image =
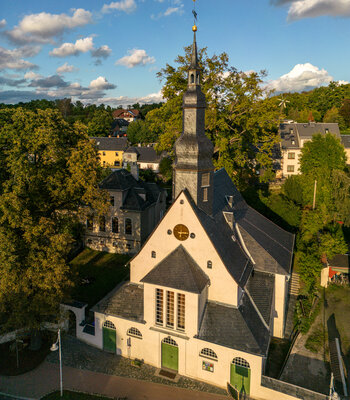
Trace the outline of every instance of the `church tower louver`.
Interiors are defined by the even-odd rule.
[[[183,132],[175,145],[175,151],[173,199],[175,199],[183,189],[187,189],[197,206],[209,215],[213,213],[213,179],[214,167],[212,162],[213,150],[213,145],[205,134],[205,112],[206,104],[205,95],[202,93],[200,84],[201,76],[201,70],[198,63],[196,36],[197,28],[195,24],[193,28],[194,36],[191,58],[191,63],[188,72],[188,86],[183,98]]]

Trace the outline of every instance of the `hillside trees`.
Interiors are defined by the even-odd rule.
[[[97,186],[100,174],[100,169],[95,148],[88,138],[85,127],[78,123],[70,127],[58,111],[47,109],[34,112],[18,108],[0,110],[0,288],[0,313],[4,318],[7,328],[28,327],[37,329],[41,322],[58,315],[58,307],[64,296],[66,290],[71,284],[67,259],[77,226],[87,207],[92,207],[104,213],[108,203],[106,195],[100,192]]]
[[[268,97],[268,92],[261,87],[266,72],[252,73],[246,74],[238,71],[229,64],[229,59],[226,53],[209,57],[205,48],[199,51],[199,60],[202,70],[202,90],[206,97],[207,103],[206,122],[206,132],[215,145],[216,157],[216,168],[225,167],[236,184],[243,187],[252,176],[256,176],[256,171],[263,167],[266,171],[263,178],[268,179],[272,166],[272,151],[274,146],[279,140],[277,133],[277,124],[279,113],[279,109],[274,99]],[[175,141],[182,131],[182,99],[187,86],[187,69],[190,62],[191,47],[186,47],[184,55],[180,55],[175,59],[176,67],[168,64],[157,75],[164,83],[162,94],[166,101],[161,108],[150,111],[146,117],[149,129],[159,136],[157,150],[171,152]]]
[[[113,120],[112,114],[108,111],[103,108],[104,109],[99,109],[94,110],[93,114],[88,123],[88,132],[89,136],[108,136],[109,132],[110,132]]]

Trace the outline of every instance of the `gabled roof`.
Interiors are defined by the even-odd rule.
[[[155,147],[130,147],[124,152],[127,153],[135,153],[138,155],[137,160],[138,162],[151,163],[159,163],[166,153],[162,152],[161,154],[157,154],[157,153],[154,148]]]
[[[125,283],[125,284],[118,286],[109,293],[91,309],[92,311],[102,313],[102,314],[115,316],[138,322],[143,322],[143,287],[137,285],[132,283]]]
[[[140,111],[136,109],[128,109],[130,110],[122,109],[118,109],[114,111],[112,115],[113,115],[114,118],[120,118],[121,115],[125,114],[129,114],[131,118],[132,117],[139,117],[140,113]]]
[[[127,143],[127,138],[123,137],[122,138],[110,137],[92,137],[89,139],[93,139],[96,143],[96,145],[99,151],[123,151],[127,148],[128,142]]]
[[[245,293],[242,298],[241,303],[238,308],[227,306],[216,302],[208,301],[206,307],[198,336],[199,339],[227,347],[254,354],[266,355],[268,348],[270,335],[268,330],[261,320],[248,296]]]
[[[237,189],[234,185],[224,169],[222,169],[214,173],[214,212],[216,220],[222,214],[222,210],[229,210],[225,196],[233,196],[233,208],[230,210],[233,212],[236,236],[239,241],[243,240],[242,247],[246,248],[255,263],[254,268],[256,270],[269,273],[286,275],[290,273],[293,253],[294,241],[294,235],[284,230],[263,216],[247,204]]]
[[[182,245],[180,245],[152,269],[140,282],[158,285],[199,294],[200,294],[209,282],[209,278],[207,276],[185,249]]]
[[[157,201],[161,190],[155,183],[147,183],[140,180],[136,180],[131,173],[124,169],[120,169],[115,171],[102,181],[99,186],[101,189],[117,191],[126,191],[126,195],[123,197],[123,201],[119,208],[126,210],[132,210],[141,211]]]
[[[350,147],[350,135],[341,135],[341,141],[345,149],[349,149]]]

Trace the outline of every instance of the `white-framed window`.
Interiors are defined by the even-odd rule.
[[[246,368],[250,368],[250,364],[244,359],[240,357],[237,357],[233,359],[232,364]]]
[[[166,326],[170,328],[174,328],[174,292],[170,291],[167,291],[167,305],[166,312],[167,310],[166,317]]]
[[[218,360],[217,354],[211,349],[207,348],[203,348],[200,353],[199,355],[203,357],[208,358],[215,360]]]
[[[131,327],[127,332],[127,333],[128,336],[132,336],[137,338],[142,339],[142,335],[140,331],[136,328],[135,327]]]
[[[115,325],[111,322],[112,321],[106,320],[103,325],[103,327],[105,327],[111,329],[116,330],[116,329]]]
[[[295,153],[293,152],[289,152],[288,155],[288,159],[295,159]]]
[[[210,173],[203,173],[201,176],[201,186],[204,187],[209,186],[210,184]]]
[[[180,293],[178,293],[177,296],[177,328],[181,330],[185,330],[185,295]]]
[[[179,293],[175,293],[172,291],[166,291],[157,288],[155,294],[155,321],[156,325],[165,326],[171,329],[176,329],[180,331],[185,331],[185,294]]]

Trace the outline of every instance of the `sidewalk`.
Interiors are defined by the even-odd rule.
[[[227,400],[227,396],[220,395],[189,390],[160,384],[116,376],[112,376],[100,373],[63,366],[63,381],[64,389],[68,389],[112,397],[126,397],[130,400],[216,400]],[[7,393],[14,396],[31,399],[39,399],[48,393],[59,389],[59,365],[45,362],[36,369],[18,377],[6,377],[0,376],[0,392]]]

